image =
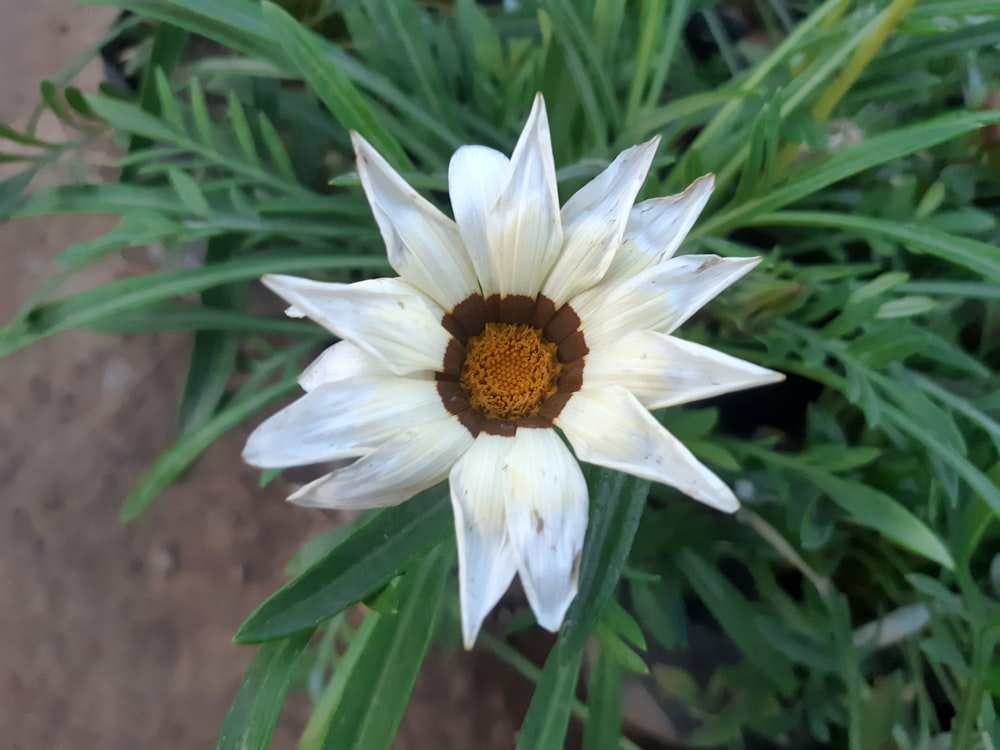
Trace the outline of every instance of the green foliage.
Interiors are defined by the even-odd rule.
[[[511,11],[466,0],[443,3],[379,0],[259,3],[237,0],[104,0],[135,14],[108,32],[144,44],[139,90],[81,94],[71,79],[100,43],[64,74],[41,84],[39,110],[23,132],[0,123],[1,219],[62,213],[120,214],[116,229],[63,251],[53,278],[0,331],[0,354],[82,326],[110,334],[192,330],[195,345],[178,411],[178,442],[154,464],[125,502],[122,518],[135,518],[217,438],[291,391],[302,359],[323,345],[323,332],[304,322],[269,318],[250,305],[251,284],[263,273],[300,273],[346,281],[391,273],[351,160],[348,129],[357,129],[434,201],[445,187],[449,155],[463,143],[483,143],[509,152],[535,91],[546,94],[563,199],[622,148],[658,135],[663,142],[642,196],[673,193],[704,172],[715,172],[718,188],[684,251],[766,256],[761,268],[687,324],[681,334],[802,378],[786,394],[800,409],[790,422],[766,413],[747,429],[731,416],[753,405],[728,402],[665,412],[664,424],[740,490],[745,508],[732,518],[706,512],[664,488],[611,472],[588,471],[591,511],[577,597],[543,670],[533,667],[504,640],[484,633],[479,641],[536,684],[518,747],[560,747],[571,715],[583,720],[586,749],[634,746],[621,735],[622,681],[640,673],[682,713],[680,743],[738,748],[758,737],[785,746],[989,749],[997,745],[1000,531],[1000,249],[998,172],[1000,111],[982,106],[1000,85],[1000,11],[995,0],[840,0],[754,3],[755,37],[734,35],[727,4],[706,0],[538,0]],[[300,747],[389,747],[428,645],[454,614],[445,588],[454,557],[451,512],[441,487],[310,546],[293,565],[293,579],[247,618],[236,640],[261,644],[220,733],[218,748],[266,748],[286,691],[304,673],[316,707]],[[119,184],[73,182],[28,190],[33,179],[110,130],[126,148]],[[59,296],[64,282],[122,249],[152,243],[165,248],[166,269]],[[66,124],[67,142],[51,144],[35,131],[43,109]],[[346,626],[346,612],[360,602],[370,608],[358,630]],[[586,704],[575,696],[581,671],[587,684]],[[682,657],[698,653],[701,672]]]

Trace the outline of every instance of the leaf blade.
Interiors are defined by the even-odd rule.
[[[223,720],[216,744],[216,750],[267,750],[277,722],[282,704],[298,664],[312,636],[312,631],[306,631],[285,640],[263,644],[254,658]]]
[[[442,486],[425,491],[401,505],[380,511],[315,565],[267,599],[241,625],[235,637],[236,642],[250,643],[276,639],[311,627],[331,617],[387,583],[414,559],[446,538],[451,530],[451,513]]]

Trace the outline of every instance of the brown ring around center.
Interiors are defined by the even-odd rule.
[[[492,294],[488,299],[476,293],[460,303],[441,320],[442,326],[453,335],[445,353],[441,371],[436,374],[437,388],[443,404],[475,436],[482,432],[493,435],[513,436],[518,428],[550,428],[573,393],[579,390],[582,384],[585,354],[589,351],[580,327],[580,318],[568,304],[556,309],[552,301],[541,295],[536,298],[523,295],[500,296]],[[532,415],[516,418],[490,417],[471,405],[468,393],[460,382],[472,339],[481,336],[489,323],[529,327],[540,331],[543,342],[554,345],[559,367],[554,393],[545,397]]]

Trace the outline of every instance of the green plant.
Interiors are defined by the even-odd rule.
[[[130,144],[119,184],[70,184],[24,193],[35,171],[79,143],[51,144],[2,126],[0,138],[35,150],[0,155],[27,167],[0,184],[0,217],[73,212],[121,213],[121,225],[103,237],[67,248],[54,279],[0,333],[3,354],[77,326],[114,334],[189,329],[195,337],[176,442],[127,498],[122,517],[134,518],[218,436],[290,391],[302,356],[324,344],[322,331],[303,323],[262,317],[249,308],[249,285],[264,272],[293,272],[349,280],[391,272],[351,163],[348,129],[361,131],[425,195],[442,195],[449,155],[463,143],[483,143],[508,152],[533,94],[547,95],[562,197],[599,172],[616,151],[657,134],[664,139],[643,195],[665,195],[710,170],[718,176],[716,193],[684,250],[767,256],[763,267],[684,328],[684,336],[802,378],[801,415],[782,425],[769,414],[748,427],[735,417],[750,407],[728,403],[663,413],[662,419],[699,457],[742,486],[745,508],[734,518],[705,514],[665,489],[602,470],[589,472],[592,512],[576,608],[540,674],[496,637],[483,642],[538,682],[518,746],[559,747],[571,713],[583,718],[588,749],[622,745],[618,687],[623,671],[646,672],[699,722],[682,740],[697,746],[739,746],[756,735],[789,746],[994,748],[1000,735],[997,653],[1000,472],[998,179],[988,130],[1000,124],[1000,110],[979,108],[1000,82],[1000,11],[992,0],[761,2],[754,5],[766,41],[758,46],[727,32],[724,5],[696,0],[543,0],[506,12],[462,0],[440,5],[368,0],[289,5],[305,25],[277,5],[246,0],[117,0],[147,25],[140,91],[83,95],[62,79],[42,84],[43,103],[87,139],[107,127]],[[323,685],[301,747],[388,747],[431,638],[453,621],[451,516],[440,488],[364,519],[250,616],[236,639],[262,645],[221,732],[218,748],[266,747],[283,697],[304,662]],[[58,282],[113,252],[155,240],[175,249],[203,240],[208,248],[200,268],[152,273],[53,299]],[[670,652],[684,647],[694,601],[740,654],[699,683],[686,670],[657,660],[651,642]],[[599,643],[584,707],[573,696],[585,642]],[[371,610],[358,630],[344,626],[342,611],[363,600]],[[195,36],[212,41],[208,57],[185,58]],[[694,54],[692,18],[700,24],[709,53]],[[251,373],[235,388],[232,376],[245,365]],[[175,300],[197,292],[200,305]]]

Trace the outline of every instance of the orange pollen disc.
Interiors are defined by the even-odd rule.
[[[536,415],[544,402],[556,392],[561,366],[556,357],[557,345],[543,339],[542,330],[523,324],[487,323],[482,333],[469,339],[465,360],[461,370],[459,382],[469,400],[470,405],[488,418],[513,420]]]

